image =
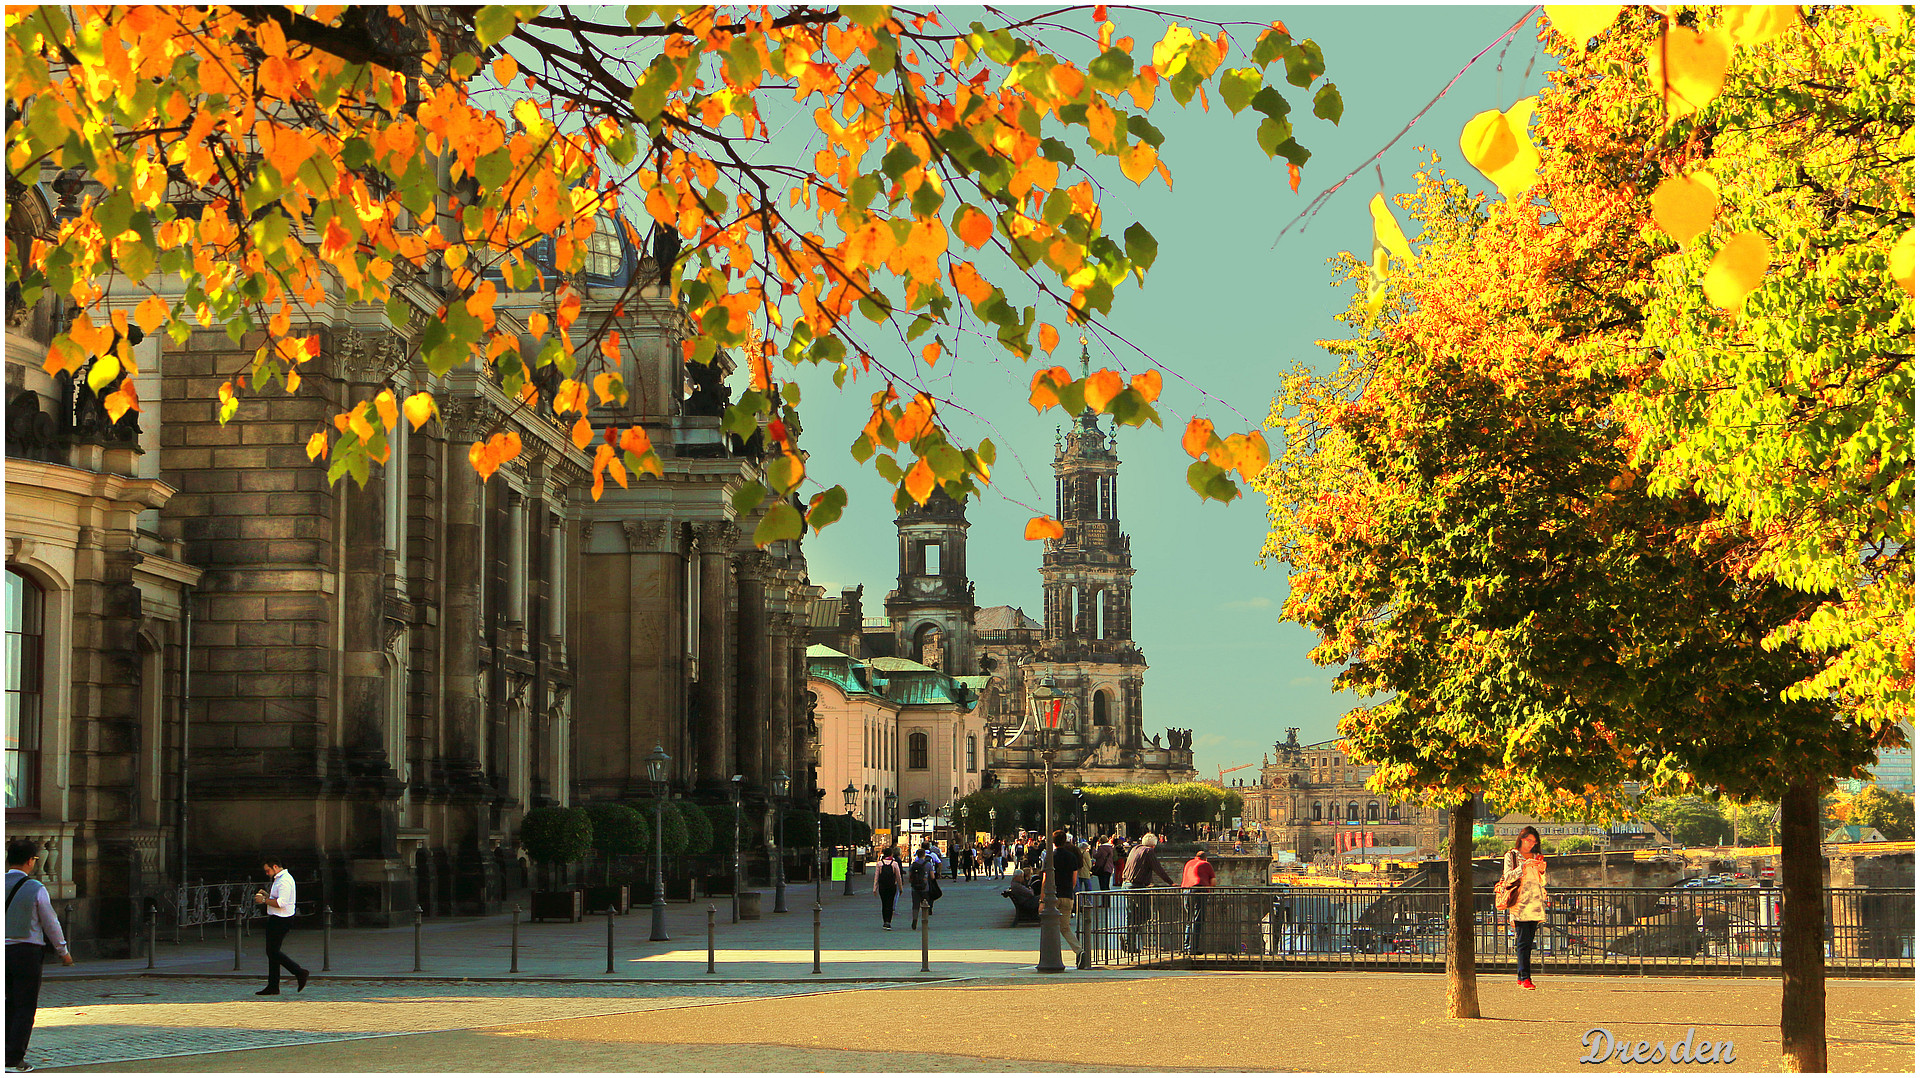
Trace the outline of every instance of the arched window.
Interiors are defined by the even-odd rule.
[[[1090,600],[1091,636],[1096,639],[1105,639],[1107,635],[1108,621],[1106,609],[1107,601],[1107,593],[1103,590],[1093,592]]]
[[[1093,704],[1093,726],[1098,727],[1104,727],[1110,725],[1110,695],[1105,689],[1096,693]]]
[[[1379,822],[1380,818],[1379,805],[1378,801],[1369,801],[1367,805],[1367,822]]]
[[[967,772],[976,774],[978,770],[977,761],[977,736],[970,733],[967,737]]]
[[[38,808],[44,667],[45,597],[39,584],[10,568],[7,575],[6,602],[7,717],[6,738],[6,808]]]
[[[915,732],[910,734],[908,744],[909,752],[908,769],[923,770],[928,769],[929,743],[928,735],[923,732]],[[915,812],[916,816],[925,814]]]
[[[1350,822],[1359,822],[1359,807],[1358,803],[1354,801],[1349,801],[1347,809],[1347,820]]]
[[[1316,800],[1312,803],[1310,820],[1314,822],[1319,822],[1322,818],[1322,807],[1321,802]]]
[[[1388,806],[1388,814],[1387,818],[1389,822],[1398,822],[1400,819],[1400,808],[1397,802],[1391,802]]]

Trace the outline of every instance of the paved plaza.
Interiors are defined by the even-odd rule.
[[[1557,1071],[1581,1069],[1582,1036],[1599,1026],[1621,1039],[1732,1041],[1737,1071],[1777,1069],[1779,982],[1769,980],[1541,975],[1539,992],[1523,993],[1503,974],[1481,978],[1483,1021],[1442,1018],[1444,978],[1421,973],[1033,972],[1035,929],[1009,929],[997,882],[950,883],[935,920],[931,973],[919,972],[919,933],[881,931],[872,896],[823,901],[823,974],[811,975],[811,886],[793,890],[793,913],[733,925],[718,906],[719,975],[705,975],[705,902],[676,908],[670,943],[648,944],[646,910],[616,920],[616,975],[605,975],[605,922],[522,926],[522,975],[509,977],[506,933],[499,918],[433,923],[422,932],[424,972],[412,974],[412,929],[335,932],[332,972],[276,999],[252,996],[262,977],[257,935],[249,940],[243,975],[232,975],[230,944],[163,945],[155,974],[139,963],[83,963],[48,980],[30,1059],[50,1068],[127,1071],[959,1071],[1048,1070]],[[1914,1065],[1914,990],[1911,980],[1830,982],[1829,1033],[1834,1071],[1910,1072]],[[293,949],[318,970],[318,933],[295,934]]]

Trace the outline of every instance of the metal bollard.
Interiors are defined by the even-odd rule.
[[[607,948],[606,973],[611,974],[615,972],[614,948],[614,908],[613,903],[609,902],[606,915],[607,937]]]
[[[513,907],[512,916],[511,939],[511,958],[510,973],[518,973],[519,926],[520,926],[521,907],[517,904]]]
[[[233,959],[233,971],[240,971],[242,967],[242,937],[237,924],[233,933],[234,954]]]
[[[413,971],[417,972],[422,971],[422,941],[421,934],[423,918],[423,907],[416,906],[416,918],[414,924],[414,958]]]
[[[812,973],[817,974],[821,973],[821,922],[822,906],[817,902],[813,909],[813,958]]]
[[[921,939],[921,972],[930,972],[929,957],[929,942],[931,907],[930,901],[923,901],[920,909]]]
[[[149,902],[147,925],[147,969],[155,969],[155,957],[157,942],[157,909]]]
[[[707,937],[708,946],[707,967],[707,973],[712,974],[716,972],[715,935],[715,921],[716,909],[711,903],[708,908]]]
[[[322,972],[330,972],[330,950],[332,919],[332,913],[330,905],[325,905],[323,909],[322,934],[323,956]]]
[[[1077,909],[1080,925],[1080,937],[1081,947],[1076,962],[1076,969],[1089,970],[1094,969],[1092,946],[1093,933],[1092,929],[1091,910],[1086,902],[1081,902]]]

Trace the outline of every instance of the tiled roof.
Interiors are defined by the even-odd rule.
[[[1043,629],[1042,624],[1029,617],[1018,607],[1003,605],[978,609],[975,615],[974,626],[977,631],[1003,631],[1015,629]]]
[[[838,628],[842,601],[835,599],[814,599],[809,602],[807,624],[808,628]]]

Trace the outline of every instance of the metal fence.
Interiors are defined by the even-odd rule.
[[[174,942],[179,942],[182,929],[195,928],[203,939],[208,925],[220,926],[224,936],[228,924],[240,925],[243,930],[249,920],[262,915],[260,908],[253,900],[254,894],[266,885],[258,882],[201,883],[177,886],[156,896],[154,915],[161,924],[172,922]],[[318,902],[295,900],[296,914],[306,915],[318,911]]]
[[[1217,888],[1152,888],[1084,893],[1075,935],[1090,941],[1094,964],[1112,967],[1220,966],[1271,969],[1444,969],[1449,913],[1448,890],[1435,887]],[[1557,888],[1536,937],[1533,961],[1571,972],[1648,973],[1666,970],[1760,976],[1778,972],[1781,892],[1769,887],[1685,889]],[[1824,890],[1827,967],[1838,975],[1914,975],[1914,890],[1910,888],[1830,888]],[[1512,969],[1517,962],[1509,915],[1494,909],[1491,891],[1475,891],[1475,961],[1481,969]]]

